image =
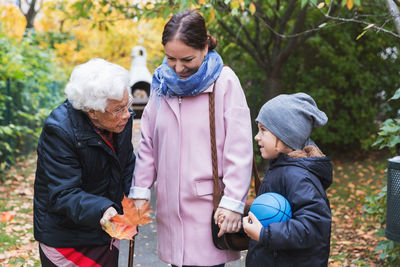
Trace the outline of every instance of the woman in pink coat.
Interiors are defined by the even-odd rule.
[[[209,95],[215,82],[215,112],[216,136],[219,176],[224,187],[223,196],[215,215],[215,220],[219,222],[221,234],[227,232],[237,232],[241,226],[241,219],[250,182],[253,151],[250,114],[242,88],[236,74],[228,67],[224,67],[221,57],[214,50],[217,44],[216,39],[207,34],[204,18],[196,12],[184,11],[173,16],[165,26],[162,38],[165,54],[164,62],[156,70],[153,76],[151,97],[144,111],[141,122],[142,139],[139,148],[130,195],[138,207],[150,199],[150,189],[154,184],[157,198],[156,215],[158,230],[158,252],[160,259],[175,266],[221,266],[240,257],[239,252],[217,249],[213,244],[211,230],[211,216],[213,209],[213,183],[209,120]]]

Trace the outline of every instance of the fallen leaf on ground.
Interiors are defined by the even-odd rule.
[[[4,212],[0,212],[0,222],[9,222],[14,218],[15,214],[14,212],[6,211]]]

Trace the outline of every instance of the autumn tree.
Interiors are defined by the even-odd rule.
[[[22,38],[23,35],[25,30],[26,24],[26,20],[25,22],[24,16],[20,11],[18,7],[14,5],[10,4],[4,4],[0,3],[0,21],[2,29],[2,31],[8,35],[9,37]]]
[[[217,34],[219,38],[226,39],[240,47],[244,52],[249,54],[265,75],[263,93],[269,98],[282,92],[280,84],[282,67],[289,56],[299,45],[312,35],[313,31],[303,32],[308,28],[322,23],[326,20],[315,9],[311,9],[308,5],[300,5],[300,1],[245,1],[234,0],[232,1],[213,1],[209,4],[204,1],[187,1],[186,5],[178,1],[158,2],[149,8],[148,6],[116,5],[114,1],[104,1],[112,9],[118,9],[128,17],[139,17],[148,16],[153,17],[161,15],[165,17],[174,11],[186,8],[196,8],[203,13],[209,22],[209,28]],[[81,1],[80,5],[75,7],[79,14],[91,7],[90,1]],[[307,15],[315,17],[307,20]]]
[[[26,25],[26,29],[33,29],[34,27],[34,21],[37,14],[39,13],[43,3],[43,0],[38,0],[40,1],[34,0],[18,0],[17,3],[18,6],[25,17],[27,23]]]
[[[151,72],[161,61],[162,56],[161,33],[165,21],[162,17],[151,19],[132,19],[128,18],[117,10],[110,11],[96,2],[91,3],[95,6],[90,12],[73,21],[68,14],[80,1],[48,0],[43,2],[38,1],[17,2],[17,4],[0,4],[0,22],[4,31],[10,36],[21,38],[26,33],[29,9],[35,4],[35,15],[40,12],[40,16],[29,15],[31,23],[35,23],[35,33],[44,48],[50,47],[55,52],[57,59],[67,69],[71,71],[73,67],[94,57],[100,57],[121,65],[129,70],[131,63],[131,51],[134,46],[141,45],[147,49],[148,66]]]
[[[59,32],[73,32],[76,40],[67,40],[57,45],[63,59],[72,59],[75,64],[82,55],[93,56],[98,56],[100,52],[112,50],[110,60],[123,57],[124,61],[118,59],[117,63],[127,66],[129,52],[126,48],[126,42],[130,43],[139,41],[134,36],[123,44],[114,36],[124,34],[130,37],[129,30],[122,30],[140,28],[137,22],[123,20],[128,19],[137,20],[143,18],[167,17],[172,13],[186,8],[197,9],[205,15],[209,22],[209,28],[227,43],[231,43],[249,55],[264,73],[262,93],[269,98],[283,92],[281,84],[282,68],[292,54],[313,35],[327,27],[339,26],[344,23],[358,23],[364,27],[357,38],[360,38],[369,31],[383,32],[400,38],[393,30],[393,26],[399,23],[397,0],[364,1],[362,6],[359,0],[338,0],[334,1],[306,0],[290,0],[286,1],[272,0],[217,0],[207,1],[203,0],[171,1],[141,1],[115,0],[93,1],[86,0],[78,1],[52,1],[54,15],[59,11],[58,17],[51,15],[46,11],[44,21],[52,20],[58,22]],[[94,25],[100,26],[89,33],[100,36],[102,45],[85,43],[90,41],[83,32],[78,33],[79,29]],[[154,40],[154,36],[160,36],[162,22],[153,21],[153,25],[148,21],[140,25],[151,25],[148,29],[154,29],[154,25],[159,25],[159,31],[155,35],[147,31],[144,37],[153,39],[147,43],[151,45],[160,43]],[[36,5],[41,6],[41,1],[32,0],[25,3],[30,7],[24,14],[34,18]],[[365,13],[365,7],[375,6],[374,14]],[[64,25],[69,18],[75,19],[75,24],[68,22],[67,31]],[[113,34],[100,34],[106,29],[110,32],[117,31]],[[115,42],[103,39],[108,37],[113,38]],[[158,54],[161,48],[157,46]],[[107,42],[110,46],[104,47]],[[152,51],[150,47],[150,59]]]
[[[56,0],[45,2],[42,8],[43,15],[41,19],[37,21],[37,31],[41,34],[43,42],[54,48],[58,59],[69,69],[92,58],[97,57],[103,58],[125,67],[129,70],[131,63],[131,51],[134,46],[141,45],[145,47],[148,55],[149,67],[151,71],[159,64],[162,55],[161,38],[162,27],[165,22],[163,18],[147,19],[129,19],[117,9],[110,10],[107,6],[102,6],[95,2],[91,2],[94,7],[85,15],[73,20],[68,15],[74,6],[79,5],[80,1],[64,1]]]
[[[173,1],[160,1],[146,5],[142,3],[134,5],[129,1],[121,2],[108,0],[100,2],[110,9],[117,9],[130,18],[139,17],[150,17],[161,16],[166,17],[173,12],[188,8],[197,9],[205,15],[209,22],[209,27],[221,38],[228,39],[251,57],[265,74],[263,94],[270,98],[282,92],[281,85],[282,68],[291,54],[309,38],[319,31],[326,27],[338,26],[343,23],[359,23],[367,27],[364,32],[373,30],[388,33],[397,36],[394,32],[383,27],[393,20],[385,6],[385,1],[365,1],[364,6],[376,5],[376,14],[365,14],[359,0],[322,1],[314,0],[290,0],[286,1],[272,0],[219,0],[207,1],[203,0]],[[85,14],[85,10],[92,10],[93,6],[90,1],[85,0],[74,6],[76,14]],[[367,19],[370,15],[374,19]],[[393,0],[384,0],[388,2]]]

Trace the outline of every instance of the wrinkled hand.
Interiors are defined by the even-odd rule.
[[[251,213],[250,211],[248,216],[243,218],[243,227],[246,234],[252,239],[256,241],[259,241],[260,239],[260,232],[262,227],[263,227],[259,220],[256,217],[252,212]]]
[[[105,226],[103,225],[107,222],[105,221],[109,221],[110,219],[111,218],[118,214],[114,207],[110,206],[104,213],[101,219],[100,218],[100,223],[103,229],[104,230],[105,230]]]
[[[150,200],[144,199],[134,199],[134,203],[136,208],[137,209],[139,210],[143,205],[149,201]]]
[[[241,226],[241,221],[242,217],[240,213],[235,212],[221,207],[218,207],[214,215],[214,217],[215,223],[219,225],[220,230],[218,234],[218,237],[222,236],[225,233],[232,233],[237,232],[240,230]]]

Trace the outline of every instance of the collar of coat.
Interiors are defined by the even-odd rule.
[[[316,157],[325,157],[325,156],[318,147],[309,145],[311,146],[306,146],[302,149],[304,150],[296,150],[289,153],[288,154],[289,157],[296,158]]]
[[[80,140],[86,140],[94,137],[98,137],[98,136],[93,130],[92,124],[88,115],[84,112],[83,111],[74,109],[71,103],[67,100],[65,102],[69,116],[73,125],[73,130],[77,139]],[[121,133],[117,134],[117,136],[125,134],[126,130],[127,131],[132,129],[127,129],[130,127],[125,127],[125,128]],[[131,118],[129,119],[132,119],[135,113],[134,112],[130,110]]]

